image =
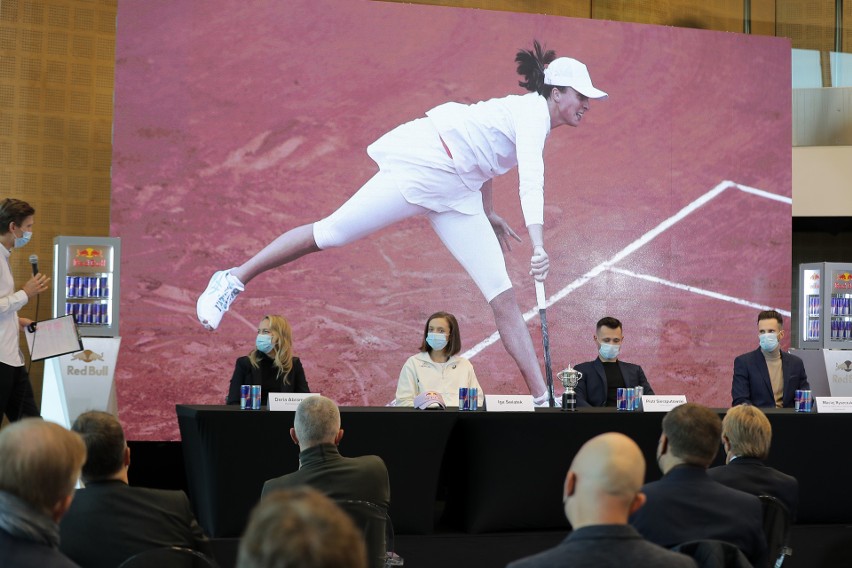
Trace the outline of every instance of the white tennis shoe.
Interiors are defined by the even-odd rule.
[[[197,300],[197,316],[201,324],[208,330],[215,330],[219,325],[223,316],[238,295],[245,289],[243,284],[227,270],[215,272],[211,278],[206,289]]]

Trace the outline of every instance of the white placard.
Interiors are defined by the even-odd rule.
[[[687,403],[686,395],[642,395],[642,406],[644,412],[667,412],[680,405]]]
[[[534,412],[533,395],[508,395],[490,394],[486,396],[486,410],[500,412]]]
[[[815,397],[817,409],[817,413],[852,413],[852,397]]]
[[[271,411],[295,411],[301,401],[308,397],[318,395],[321,393],[269,393],[268,398],[268,409]]]
[[[81,351],[83,347],[73,315],[68,315],[52,319],[36,322],[34,331],[25,328],[25,336],[31,356],[31,361],[35,361]]]

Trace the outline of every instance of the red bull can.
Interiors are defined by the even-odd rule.
[[[82,303],[80,309],[81,309],[80,316],[80,323],[86,325],[90,325],[92,322],[92,318],[91,311],[92,305],[87,303]]]
[[[66,290],[66,297],[75,297],[74,280],[74,276],[66,276],[65,280]]]
[[[629,411],[628,402],[628,388],[617,388],[616,396],[617,398],[617,403],[616,407],[618,411]]]
[[[459,387],[459,401],[458,408],[460,411],[469,410],[470,408],[470,395],[468,387]]]
[[[107,276],[103,276],[99,278],[99,289],[100,297],[105,298],[109,298],[109,281]]]
[[[102,304],[93,304],[91,309],[92,313],[92,325],[101,325],[101,310]]]
[[[241,385],[240,392],[240,408],[243,410],[252,408],[251,393],[251,385]]]
[[[644,387],[639,386],[634,388],[634,400],[632,410],[637,411],[640,409],[640,406],[644,392]]]
[[[259,410],[261,407],[261,385],[251,385],[251,410]]]
[[[71,304],[72,308],[72,314],[76,323],[79,324],[81,323],[81,315],[80,304],[78,303],[73,303]]]
[[[100,297],[100,277],[89,277],[89,297],[96,298]]]
[[[75,276],[73,283],[73,297],[82,297],[83,279],[85,277]]]
[[[73,315],[73,303],[70,303],[66,302],[65,307],[65,315]]]
[[[478,410],[478,387],[469,387],[469,409],[473,411]]]
[[[105,303],[100,305],[101,317],[101,325],[110,325],[109,320],[109,305]]]

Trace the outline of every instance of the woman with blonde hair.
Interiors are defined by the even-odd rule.
[[[269,392],[290,392],[305,393],[310,392],[303,368],[298,357],[293,356],[291,327],[285,318],[279,315],[266,315],[258,326],[255,347],[250,353],[237,359],[227,398],[227,404],[240,404],[240,385],[262,385],[261,405],[267,404]]]

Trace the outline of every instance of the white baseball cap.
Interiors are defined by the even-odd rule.
[[[442,396],[439,392],[433,391],[425,391],[427,392],[422,392],[415,397],[414,402],[414,407],[420,409],[439,408],[444,409],[446,406]]]
[[[544,84],[549,85],[563,87],[570,87],[585,96],[592,99],[602,99],[608,97],[607,93],[594,87],[587,69],[586,65],[581,62],[571,58],[565,57],[560,57],[551,62],[545,70],[544,75]]]

